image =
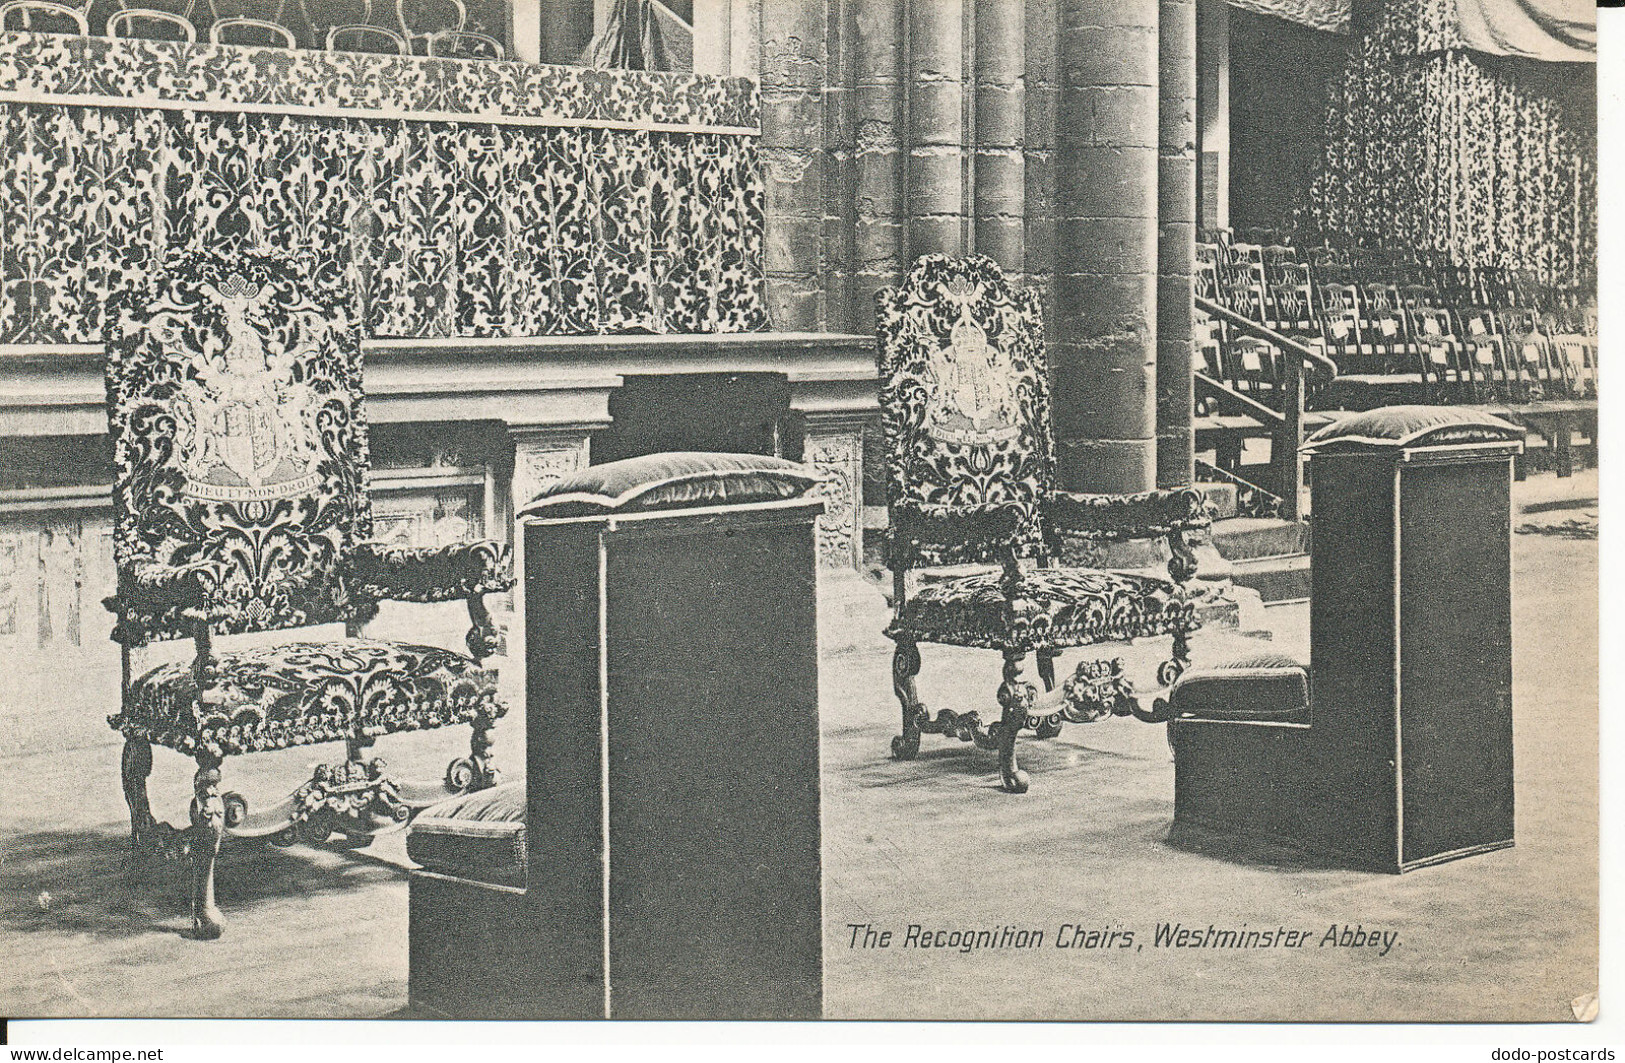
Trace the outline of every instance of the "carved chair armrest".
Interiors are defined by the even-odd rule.
[[[1192,487],[1158,490],[1126,495],[1102,495],[1055,491],[1046,500],[1044,512],[1048,529],[1094,540],[1117,540],[1156,537],[1174,532],[1193,531],[1211,526],[1212,521],[1201,493]]]
[[[478,540],[439,547],[414,547],[373,542],[359,543],[351,558],[350,571],[357,594],[363,598],[424,603],[466,600],[471,623],[465,642],[473,659],[481,661],[495,652],[501,640],[484,602],[483,595],[507,590],[514,585],[508,545],[495,540]]]
[[[1166,537],[1170,550],[1168,573],[1178,583],[1184,584],[1195,575],[1197,564],[1189,533],[1210,527],[1213,519],[1202,494],[1192,486],[1127,495],[1097,495],[1055,491],[1045,500],[1046,534],[1055,540],[1066,534],[1094,541],[1109,541]]]
[[[210,597],[223,582],[219,562],[203,559],[175,565],[152,559],[144,559],[119,567],[117,592],[103,601],[104,606],[117,617],[113,637],[118,642],[135,645],[146,642],[149,628],[180,622],[186,627],[208,621]]]
[[[358,544],[351,559],[351,573],[357,593],[365,598],[424,603],[474,599],[484,594],[507,590],[513,586],[508,545],[494,540],[480,540],[437,547],[413,547],[371,542]]]
[[[953,563],[959,561],[994,560],[1003,562],[1035,551],[1022,542],[1024,530],[1034,525],[1035,507],[1019,500],[973,505],[896,504],[892,507],[888,532],[888,559],[893,570],[903,570],[923,561],[929,563]]]

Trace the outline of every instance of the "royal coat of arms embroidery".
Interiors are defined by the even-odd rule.
[[[989,343],[984,329],[970,318],[967,305],[951,329],[949,342],[941,347],[939,359],[927,364],[922,375],[927,388],[925,419],[928,431],[942,441],[970,446],[985,446],[1017,437],[1018,398],[1015,392],[1016,376],[1008,353]]]
[[[295,379],[294,367],[318,336],[302,331],[298,348],[286,348],[256,325],[266,301],[274,296],[274,290],[233,273],[216,286],[201,286],[220,308],[227,339],[221,347],[218,335],[207,335],[193,378],[184,382],[174,402],[185,492],[192,497],[217,501],[261,501],[298,495],[314,490],[318,480],[314,467],[319,455],[313,419],[317,404],[309,386]]]

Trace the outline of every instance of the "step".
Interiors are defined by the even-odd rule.
[[[1213,543],[1221,556],[1233,562],[1247,559],[1307,552],[1309,545],[1308,524],[1269,517],[1234,517],[1215,521],[1212,530]]]
[[[1307,552],[1249,558],[1232,562],[1232,579],[1239,586],[1250,588],[1258,593],[1265,604],[1304,600],[1310,597],[1310,556]]]
[[[1202,494],[1216,521],[1236,516],[1236,509],[1238,490],[1235,484],[1221,482],[1200,482],[1194,485]]]
[[[1214,522],[1213,543],[1219,554],[1229,562],[1231,578],[1237,585],[1255,590],[1266,604],[1305,599],[1309,594],[1309,529],[1307,524],[1275,518],[1237,517]]]

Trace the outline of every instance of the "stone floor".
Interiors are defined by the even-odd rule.
[[[886,755],[896,716],[879,591],[854,579],[826,588],[822,681],[826,903],[826,1014],[834,1018],[1567,1020],[1573,1000],[1597,989],[1598,752],[1596,474],[1564,480],[1542,475],[1517,486],[1515,647],[1517,847],[1396,877],[1340,870],[1281,851],[1171,833],[1173,773],[1162,729],[1122,719],[1068,729],[1058,740],[1022,743],[1033,789],[1019,798],[999,791],[994,755],[930,735],[918,760],[899,764]],[[356,852],[311,848],[231,850],[221,862],[220,902],[231,922],[226,937],[209,945],[188,940],[180,879],[128,873],[117,745],[100,739],[77,748],[0,757],[0,1014],[379,1017],[400,1011],[406,999],[406,881],[399,834]],[[850,923],[935,929],[1074,926],[1134,931],[1140,950],[879,951],[848,948]],[[1155,949],[1147,944],[1158,922],[1325,928],[1335,923],[1398,933],[1389,954],[1331,948],[1245,953]],[[990,708],[999,673],[995,654],[927,648],[920,687],[928,702]],[[275,797],[338,749],[317,748],[227,762],[228,781],[255,801]],[[379,749],[402,774],[435,776],[465,737],[443,732],[386,738]],[[160,752],[153,778],[154,808],[183,816],[190,772],[183,758]],[[70,677],[39,714],[90,718],[107,710],[84,694],[106,677]],[[1307,643],[1307,608],[1298,604],[1263,611],[1274,644],[1301,650]],[[1194,644],[1197,660],[1236,643],[1238,632],[1205,631]],[[516,720],[500,731],[499,758],[516,766],[523,734]],[[1132,648],[1132,666],[1148,667],[1160,646]]]

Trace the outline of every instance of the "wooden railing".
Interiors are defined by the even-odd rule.
[[[1323,386],[1337,376],[1337,365],[1323,354],[1259,322],[1244,317],[1200,295],[1194,300],[1197,309],[1244,335],[1270,343],[1283,353],[1280,379],[1276,388],[1247,395],[1201,371],[1195,372],[1197,390],[1226,410],[1253,418],[1270,431],[1271,485],[1251,485],[1280,497],[1280,516],[1293,520],[1300,518],[1300,494],[1304,482],[1303,461],[1298,449],[1304,439],[1303,422],[1306,391],[1309,384]],[[1259,399],[1272,394],[1278,398],[1279,409]]]

